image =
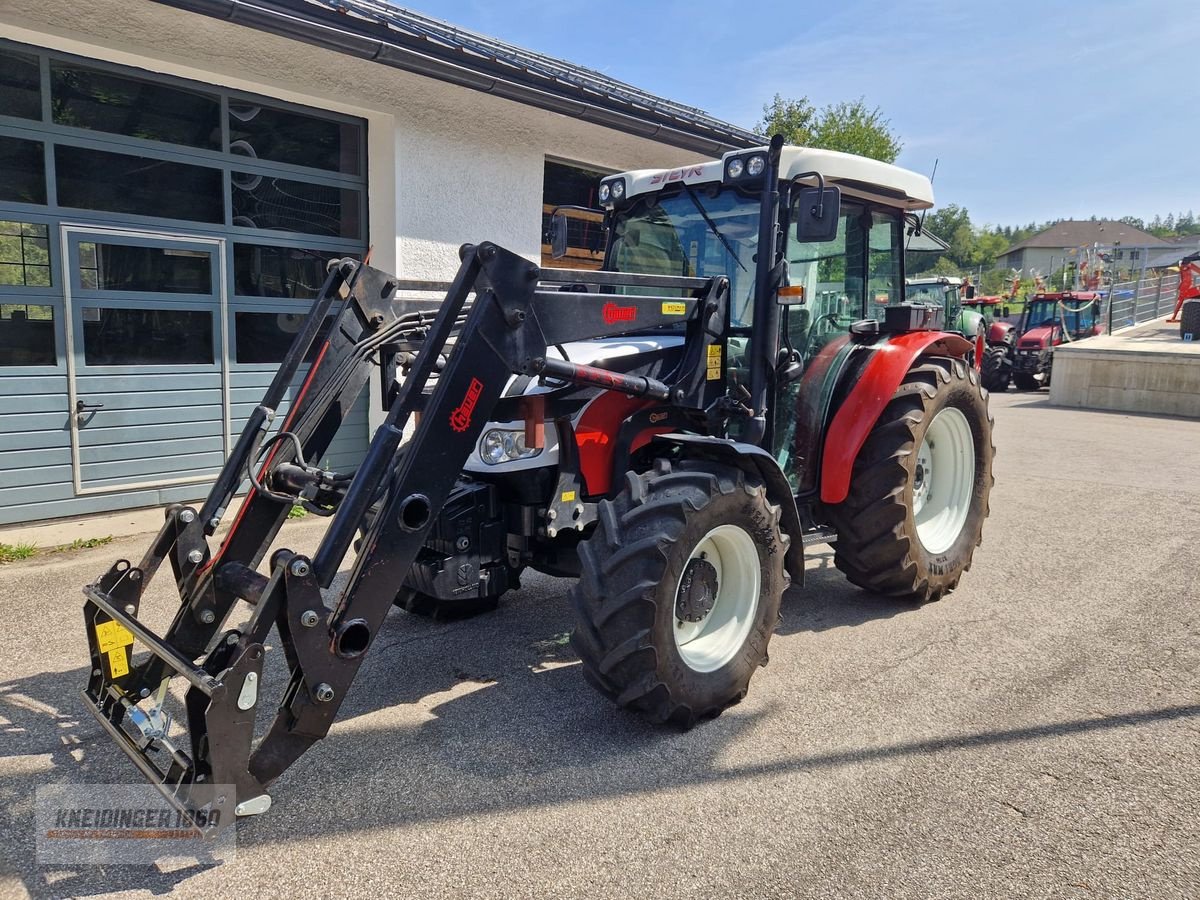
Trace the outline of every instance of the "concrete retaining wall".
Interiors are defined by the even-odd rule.
[[[1061,346],[1055,349],[1050,400],[1055,405],[1200,418],[1200,347],[1180,341],[1177,325],[1170,326],[1160,321],[1127,332],[1092,339],[1073,346]]]

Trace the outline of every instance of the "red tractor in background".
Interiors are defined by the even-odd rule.
[[[1180,335],[1185,340],[1196,340],[1200,332],[1200,250],[1182,259],[1179,266],[1180,272],[1180,280],[1176,305],[1172,315],[1167,321],[1171,323],[1180,323]]]
[[[1020,390],[1037,390],[1051,383],[1053,347],[1101,334],[1103,330],[1101,314],[1103,300],[1099,293],[1090,291],[1040,292],[1027,302],[1019,323],[1015,328],[1009,323],[995,323],[989,331],[989,347],[982,364],[982,379],[985,387],[992,392],[1006,390],[1010,381]],[[1002,338],[993,343],[993,337]]]

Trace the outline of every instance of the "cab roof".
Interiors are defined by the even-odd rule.
[[[911,211],[917,211],[933,207],[934,197],[930,178],[895,165],[843,152],[797,146],[783,146],[780,160],[780,175],[783,182],[808,172],[819,172],[828,186],[836,185],[845,195]],[[672,169],[646,169],[630,171],[603,180],[624,179],[626,199],[660,190],[677,181],[694,186],[722,181],[727,161],[735,157],[750,158],[756,154],[766,154],[768,147],[762,147],[727,152],[718,160],[708,160]],[[801,179],[804,184],[814,185],[818,182],[814,176]]]

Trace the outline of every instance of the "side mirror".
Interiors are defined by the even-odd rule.
[[[965,289],[965,295],[966,299],[974,299],[976,292],[976,287],[972,284],[968,284]]]
[[[836,238],[840,216],[840,190],[836,187],[818,188],[802,187],[792,205],[792,215],[796,225],[796,240],[803,243],[814,242],[829,242]]]
[[[562,211],[556,210],[551,217],[549,231],[549,242],[551,246],[551,255],[553,259],[560,259],[566,256],[568,248],[568,221],[566,215]]]

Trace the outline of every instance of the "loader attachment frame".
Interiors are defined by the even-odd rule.
[[[728,312],[728,280],[543,269],[495,244],[462,247],[460,268],[440,306],[398,297],[407,282],[351,259],[337,261],[272,383],[250,418],[202,508],[171,505],[164,525],[140,563],[121,560],[83,593],[92,672],[83,696],[89,710],[137,767],[200,832],[210,837],[242,815],[262,812],[271,805],[267,789],[304,751],[327,733],[415,558],[513,374],[540,375],[657,399],[693,410],[711,409],[724,391],[723,382],[706,379],[708,348],[723,341]],[[662,380],[547,360],[547,347],[562,342],[615,335],[685,322],[687,351],[676,369]],[[317,468],[338,427],[376,368],[384,372],[386,416],[353,476]],[[281,548],[272,555],[265,574],[258,569],[295,502],[332,518],[312,559]],[[143,594],[164,561],[171,563],[181,603],[165,635],[155,634],[139,617]],[[256,742],[256,715],[263,700],[264,642],[275,627],[290,675],[273,721]],[[163,721],[161,705],[170,678],[185,680],[186,740]],[[277,434],[268,437],[277,410],[329,317],[334,320]],[[210,540],[247,476],[253,485],[223,543],[211,548]],[[330,589],[357,532],[370,521],[343,587]],[[225,623],[239,602],[252,606],[249,620],[237,628]],[[653,293],[613,294],[622,285]],[[406,372],[397,390],[390,381],[397,370]],[[408,441],[405,427],[420,412]]]

